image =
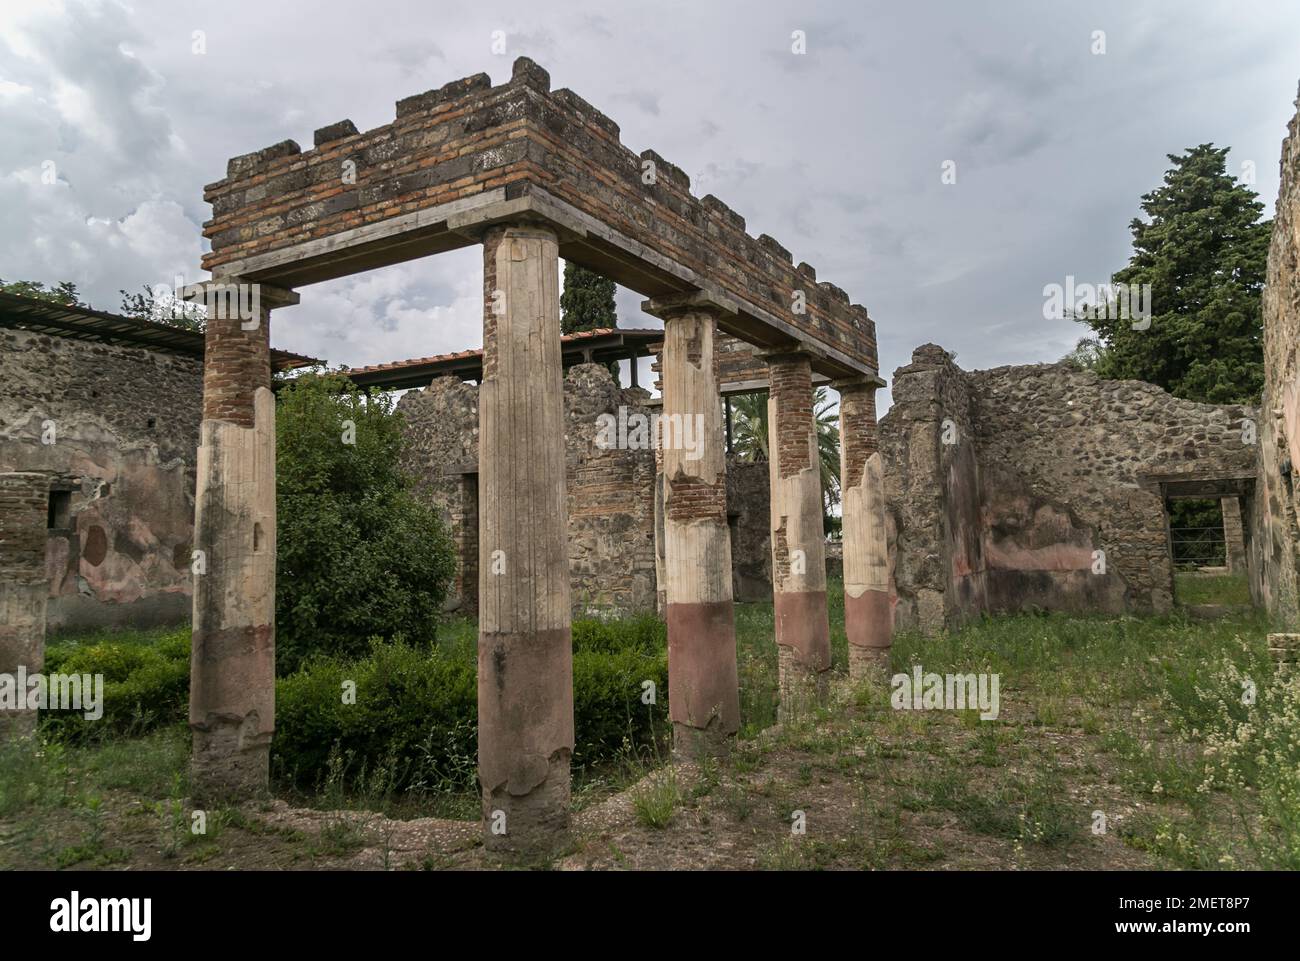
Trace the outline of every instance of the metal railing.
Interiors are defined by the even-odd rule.
[[[1222,566],[1226,564],[1226,543],[1222,526],[1216,527],[1184,528],[1170,528],[1171,545],[1174,567],[1185,568],[1204,566]]]

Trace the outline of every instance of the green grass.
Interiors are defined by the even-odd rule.
[[[666,761],[666,740],[625,748],[609,761],[575,768],[574,806],[582,808],[642,781],[630,799],[639,824],[660,830],[672,829],[683,806],[758,827],[763,809],[845,777],[862,784],[862,810],[873,810],[872,828],[835,842],[809,837],[756,844],[768,866],[923,866],[945,857],[944,841],[905,836],[902,826],[922,817],[1047,857],[1086,838],[1093,809],[1101,804],[1123,844],[1170,867],[1300,869],[1300,686],[1279,679],[1266,651],[1267,622],[1251,613],[1205,622],[1176,612],[1162,617],[1080,617],[1032,614],[987,618],[940,637],[898,634],[891,655],[892,672],[999,673],[1001,713],[997,722],[981,722],[973,715],[889,710],[887,684],[863,685],[852,694],[850,717],[816,711],[787,725],[777,743],[753,738],[776,721],[777,656],[770,603],[735,607],[742,711],[742,740],[721,770],[705,769],[690,792],[684,792]],[[116,792],[145,799],[163,850],[199,863],[216,839],[189,839],[169,799],[184,798],[189,735],[181,722],[140,737],[117,736],[86,744],[38,743],[36,751],[0,744],[0,817],[19,833],[0,849],[34,843],[51,866],[111,866],[123,854],[104,832],[96,800]],[[438,815],[474,819],[478,811],[471,739],[462,751],[470,781],[452,791],[395,793],[385,759],[332,757],[320,788],[293,801],[344,812],[384,811],[400,817]],[[343,856],[357,848],[356,823],[346,814],[310,843],[319,856]],[[441,656],[472,657],[478,640],[476,624],[461,618],[439,632]],[[1233,578],[1195,578],[1200,603],[1237,603],[1243,585]],[[830,585],[834,667],[846,670],[840,586]],[[655,646],[662,627],[640,618],[614,629],[627,643]],[[169,631],[111,635],[124,648],[167,645]],[[41,836],[41,817],[54,813],[76,828],[56,845]],[[1104,803],[1079,791],[1079,784],[1100,785],[1124,802]],[[75,658],[79,646],[66,637],[51,643],[55,660]],[[575,643],[596,644],[604,634]]]
[[[654,774],[633,790],[631,798],[634,810],[640,823],[650,828],[663,829],[671,822],[677,807],[682,802],[682,792],[677,780],[675,768],[669,765]]]
[[[1250,606],[1251,600],[1248,579],[1244,574],[1212,575],[1184,572],[1175,574],[1175,598],[1177,603],[1187,605],[1221,605]]]

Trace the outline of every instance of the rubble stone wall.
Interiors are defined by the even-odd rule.
[[[1297,491],[1300,481],[1300,371],[1297,353],[1300,343],[1300,113],[1296,113],[1282,147],[1280,189],[1269,254],[1263,304],[1265,381],[1258,444],[1259,462],[1254,496],[1247,500],[1245,515],[1247,550],[1253,600],[1267,610],[1278,629],[1293,632],[1300,628],[1300,528],[1297,524]]]
[[[602,364],[580,364],[565,371],[566,446],[570,565],[574,616],[613,615],[656,611],[654,484],[656,468],[653,449],[634,445],[638,417],[649,421],[659,410],[645,390],[619,387]],[[477,525],[478,387],[444,376],[423,390],[407,392],[399,402],[411,441],[404,467],[415,476],[422,492],[441,508],[457,548],[459,564],[450,607],[474,610],[477,605]],[[740,600],[765,600],[771,598],[767,464],[731,464],[728,473],[728,513],[731,525],[735,597]],[[608,446],[600,434],[603,415],[607,424],[625,424],[629,444]]]
[[[1162,482],[1254,473],[1256,448],[1242,422],[1257,420],[1258,410],[1244,406],[1199,404],[1175,398],[1156,386],[1134,381],[1108,381],[1065,364],[1009,367],[963,372],[940,346],[926,345],[915,350],[911,364],[895,372],[892,408],[880,423],[881,448],[885,463],[896,627],[932,633],[982,613],[1028,609],[1121,612],[1162,612],[1172,607],[1172,569]]]
[[[194,472],[202,398],[202,365],[200,359],[135,348],[52,337],[19,330],[0,331],[0,472],[48,472],[54,497],[66,496],[65,511],[48,532],[47,559],[50,593],[47,618],[51,628],[130,624],[136,626],[185,621],[190,613]]]

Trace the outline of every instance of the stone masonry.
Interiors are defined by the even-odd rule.
[[[1249,426],[1259,414],[1253,407],[1208,405],[1179,400],[1153,385],[1132,381],[1108,381],[1059,363],[963,372],[940,346],[926,345],[915,350],[911,364],[895,372],[892,408],[879,425],[889,518],[896,626],[934,632],[980,613],[1035,608],[1072,611],[1161,612],[1172,606],[1172,562],[1168,539],[1164,486],[1182,481],[1254,476],[1255,448]]]
[[[46,522],[49,476],[41,473],[0,473],[0,675],[8,675],[15,680],[20,671],[35,675],[43,670],[47,593],[45,580]],[[34,733],[37,711],[24,709],[0,710],[0,743],[10,736],[25,736]],[[24,684],[16,693],[25,697],[27,689]]]
[[[201,413],[202,362],[195,357],[8,329],[0,332],[0,471],[41,471],[50,474],[54,496],[64,500],[56,526],[49,530],[48,576],[49,594],[48,621],[50,628],[175,623],[189,617],[195,459]]]
[[[601,416],[648,419],[661,411],[643,388],[619,388],[603,364],[577,364],[566,370],[564,388],[566,465],[572,617],[611,616],[656,612],[656,576],[654,552],[654,503],[655,459],[653,450],[600,446],[598,427]],[[409,391],[399,400],[398,409],[404,415],[409,446],[402,466],[416,478],[422,493],[441,509],[457,551],[457,571],[449,607],[476,611],[478,576],[477,494],[478,432],[478,388],[453,377],[438,377],[426,389]],[[727,474],[727,507],[731,530],[735,596],[742,600],[767,600],[771,592],[768,538],[768,466],[731,462]]]
[[[1281,183],[1268,259],[1263,305],[1265,381],[1259,430],[1257,486],[1245,518],[1253,600],[1266,609],[1278,630],[1292,632],[1300,629],[1300,526],[1298,522],[1300,475],[1300,295],[1300,112],[1291,120],[1281,155]]]
[[[218,283],[272,284],[284,290],[469,245],[481,245],[484,255],[483,377],[478,400],[479,763],[485,847],[515,856],[554,853],[566,845],[573,710],[570,656],[570,539],[566,525],[568,473],[557,285],[557,257],[583,265],[649,298],[648,307],[667,318],[663,359],[664,414],[694,428],[697,417],[707,438],[698,458],[685,447],[661,445],[662,482],[651,483],[663,520],[650,555],[666,591],[671,711],[678,749],[724,752],[739,723],[723,418],[712,354],[718,330],[766,350],[800,356],[810,375],[878,382],[874,322],[861,307],[767,235],[749,237],[744,220],[715,197],[694,198],[686,174],[650,149],[636,155],[621,145],[618,126],[570,90],[551,91],[549,74],[526,57],[517,59],[508,82],[496,87],[482,74],[398,102],[395,121],[363,134],[348,120],[319,128],[306,154],[292,140],[229,160],[225,179],[205,188],[214,213],[204,230],[212,245],[203,262]],[[246,575],[201,606],[196,593],[195,641],[229,616],[245,627],[269,581],[252,569],[242,541],[237,552]],[[805,517],[806,485],[800,484],[787,547],[807,553],[807,569],[786,575],[787,597],[822,594],[820,621],[825,619],[825,573],[820,534]],[[208,479],[201,468],[197,511],[221,506],[225,486],[252,480],[244,463],[229,459]],[[616,496],[597,457],[589,502]],[[258,676],[235,713],[267,697],[274,680]],[[217,392],[221,369],[238,363],[208,355],[205,390]],[[227,776],[239,780],[242,758],[226,754]],[[243,521],[237,516],[220,524],[229,544]],[[205,444],[210,423],[241,431],[239,423],[204,419]],[[790,396],[800,410],[812,400]]]

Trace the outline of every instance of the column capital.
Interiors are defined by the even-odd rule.
[[[710,290],[698,290],[649,299],[642,302],[641,309],[647,313],[665,320],[688,313],[709,313],[717,319],[736,315],[739,309],[737,303],[719,292]]]
[[[521,218],[521,219],[502,221],[486,225],[476,238],[481,242],[486,242],[489,235],[495,232],[518,237],[526,237],[531,236],[559,241],[560,237],[560,231],[556,226],[541,218]]]
[[[810,363],[818,356],[801,344],[793,343],[791,344],[755,349],[754,355],[768,364],[786,359],[806,359]]]
[[[858,388],[873,389],[879,389],[887,386],[887,382],[879,376],[859,375],[833,379],[830,383],[831,387],[841,392]]]
[[[300,301],[300,295],[292,289],[264,282],[252,281],[242,275],[220,275],[192,284],[186,285],[180,293],[181,299],[190,302],[197,302],[210,306],[219,298],[225,296],[233,290],[237,292],[245,291],[256,292],[257,302],[268,309],[297,305]]]

